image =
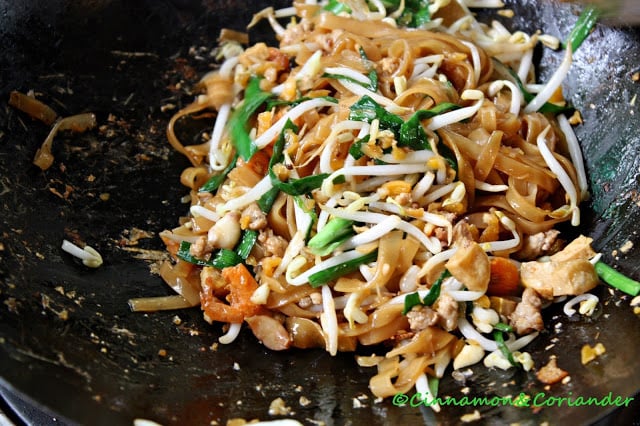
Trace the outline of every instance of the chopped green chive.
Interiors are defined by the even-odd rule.
[[[327,283],[347,274],[354,272],[358,269],[360,265],[374,261],[377,257],[377,249],[367,254],[315,273],[309,276],[309,282],[311,286],[315,288]]]
[[[611,286],[623,292],[632,296],[637,296],[640,292],[640,282],[634,280],[624,275],[615,269],[599,260],[595,265],[595,269],[599,277],[605,282]]]

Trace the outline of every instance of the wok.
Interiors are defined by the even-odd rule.
[[[131,424],[134,418],[148,418],[164,424],[205,424],[237,417],[267,420],[286,416],[268,415],[270,401],[282,396],[293,417],[307,424],[317,420],[328,424],[458,424],[461,415],[478,410],[486,424],[541,424],[632,423],[639,404],[615,412],[615,406],[545,407],[539,410],[509,406],[445,407],[438,415],[426,408],[394,406],[391,401],[375,402],[366,385],[373,371],[357,366],[352,353],[332,357],[320,350],[271,353],[246,332],[232,345],[210,349],[222,330],[203,321],[199,309],[148,314],[129,312],[128,298],[172,293],[149,268],[153,251],[163,249],[156,233],[173,226],[186,209],[179,198],[187,193],[177,180],[187,161],[168,147],[163,131],[173,111],[165,105],[183,106],[193,99],[186,91],[211,66],[210,52],[221,26],[242,29],[253,12],[268,4],[264,0],[242,7],[232,1],[198,0],[129,1],[119,0],[32,0],[20,2],[0,1],[0,195],[0,384],[14,397],[56,419],[59,424]],[[640,280],[640,239],[637,232],[640,215],[640,135],[636,98],[640,85],[633,77],[640,69],[640,31],[599,25],[577,53],[564,91],[582,112],[585,123],[575,129],[582,142],[592,195],[584,207],[582,232],[594,237],[594,245],[608,263]],[[567,318],[557,310],[547,313],[546,330],[529,348],[538,367],[555,354],[561,367],[570,372],[571,381],[545,390],[533,375],[512,369],[506,372],[473,367],[474,375],[465,381],[471,397],[545,393],[549,396],[634,396],[640,388],[640,322],[629,305],[630,298],[602,286],[596,292],[602,300],[596,319]],[[49,128],[6,105],[10,90],[33,91],[62,115],[91,111],[98,117],[98,128],[83,135],[58,137],[54,145],[55,163],[45,173],[30,163]],[[505,2],[517,13],[514,19],[499,18],[494,11],[482,12],[482,19],[499,19],[507,25],[564,37],[576,21],[577,7],[563,2],[524,0]],[[104,266],[92,271],[60,250],[62,239],[76,238],[96,248],[105,258]],[[602,342],[608,352],[584,367],[580,361],[580,347]],[[560,54],[545,50],[538,53],[544,79],[560,64]],[[460,398],[462,386],[447,373],[439,394]],[[187,137],[198,138],[198,123],[181,129]],[[270,32],[263,26],[250,33],[254,42]],[[302,395],[311,403],[299,404]]]

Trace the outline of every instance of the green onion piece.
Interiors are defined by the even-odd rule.
[[[327,255],[344,242],[345,240],[354,235],[353,227],[354,221],[341,218],[333,218],[313,237],[309,241],[307,246],[313,254],[323,256]]]
[[[351,9],[347,5],[343,3],[338,0],[329,0],[328,4],[324,6],[323,10],[328,11],[332,13],[337,15],[343,12],[350,13],[351,13]]]
[[[232,142],[238,154],[245,160],[249,160],[257,150],[257,147],[251,139],[247,130],[247,124],[252,116],[257,110],[261,106],[270,98],[273,96],[271,93],[260,90],[260,79],[252,77],[245,91],[244,100],[240,107],[233,112],[229,120],[228,125],[230,129]]]
[[[600,16],[601,11],[596,7],[592,5],[589,5],[584,8],[575,25],[563,45],[565,49],[570,45],[573,53],[576,51],[594,28]]]
[[[242,263],[243,259],[234,251],[226,249],[222,249],[212,254],[212,258],[208,260],[197,258],[190,253],[191,243],[184,241],[180,245],[177,254],[179,258],[187,262],[200,266],[210,266],[218,269],[222,269],[229,266],[233,266]]]
[[[309,216],[309,224],[305,234],[305,240],[308,240],[314,223],[317,223],[318,217],[313,207],[309,207],[308,204],[309,199],[304,196],[294,196],[294,200],[297,205],[303,210],[305,214]]]
[[[404,308],[402,312],[403,315],[406,315],[413,307],[418,305],[422,305],[422,301],[418,292],[417,292],[406,295],[404,299]]]
[[[235,251],[243,260],[247,259],[256,242],[258,238],[259,232],[255,230],[247,229],[243,231],[240,242],[238,244],[235,249]]]
[[[445,279],[451,276],[451,274],[446,268],[440,276],[434,283],[431,287],[428,293],[423,300],[423,304],[429,306],[433,305],[439,296],[442,284]]]
[[[405,296],[404,303],[404,307],[402,313],[405,316],[415,305],[431,306],[436,301],[440,294],[442,282],[447,278],[451,276],[451,273],[446,269],[445,269],[431,287],[426,295],[423,300],[420,300],[419,293],[417,292]]]
[[[243,262],[242,258],[239,254],[232,250],[226,249],[221,249],[214,253],[211,260],[212,266],[218,269],[223,269],[227,267],[234,266],[238,264]]]
[[[315,189],[319,188],[324,180],[330,175],[324,172],[323,174],[313,175],[298,179],[291,179],[287,182],[278,181],[274,186],[278,187],[281,191],[294,196],[302,195],[311,193]]]
[[[197,190],[200,192],[212,192],[216,190],[224,181],[231,170],[235,167],[237,160],[237,156],[236,154],[229,164],[221,173],[211,176],[204,185],[203,185]]]
[[[505,343],[502,331],[496,330],[492,333],[499,349],[505,357],[510,363],[512,365],[517,367],[520,363],[515,360],[512,353]]]
[[[261,210],[265,214],[269,213],[274,202],[280,192],[279,188],[274,187],[260,197],[257,201],[257,203]]]
[[[374,261],[377,257],[377,250],[375,250],[363,256],[345,262],[315,273],[309,276],[309,282],[311,286],[315,288],[334,280],[342,276],[357,271],[360,265]]]
[[[432,398],[436,398],[438,394],[439,383],[439,379],[436,377],[431,376],[427,375],[428,387],[430,393],[432,397]]]
[[[284,161],[284,154],[283,154],[286,137],[286,133],[290,131],[297,132],[298,128],[288,119],[274,146],[272,156],[269,162],[269,175],[273,186],[279,190],[293,196],[297,196],[309,193],[322,185],[323,180],[329,176],[329,174],[323,174],[313,175],[298,179],[289,179],[289,182],[284,182],[279,179],[273,170],[275,165]]]
[[[634,280],[624,275],[615,269],[599,260],[595,265],[595,269],[599,277],[605,282],[611,286],[623,292],[632,296],[637,296],[640,292],[640,282]]]
[[[513,332],[513,328],[510,325],[503,323],[500,322],[494,325],[494,329],[497,330],[504,332]]]

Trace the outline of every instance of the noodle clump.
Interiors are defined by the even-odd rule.
[[[366,345],[387,344],[384,356],[360,358],[360,364],[378,367],[370,383],[372,393],[382,398],[436,381],[451,363],[457,369],[484,360],[487,366],[532,368],[531,356],[519,351],[544,328],[540,311],[543,301],[585,293],[599,283],[591,260],[590,238],[580,237],[564,248],[555,226],[563,222],[580,223],[579,203],[587,196],[583,168],[559,85],[571,62],[571,50],[548,85],[536,85],[532,59],[534,46],[549,36],[511,33],[496,22],[491,27],[478,23],[462,1],[438,1],[428,7],[429,20],[417,20],[425,11],[408,16],[403,2],[394,10],[386,10],[382,2],[349,1],[321,4],[296,2],[293,7],[281,10],[265,9],[255,19],[269,19],[279,40],[279,48],[260,43],[245,49],[231,39],[222,43],[223,65],[200,80],[201,96],[174,116],[168,127],[169,141],[193,163],[181,175],[181,182],[192,190],[190,214],[178,228],[160,234],[174,260],[161,266],[161,276],[179,295],[154,308],[201,306],[207,321],[229,324],[220,342],[231,343],[245,323],[265,346],[274,350],[321,347],[333,354]],[[175,129],[181,118],[206,109],[217,113],[210,140],[200,145],[183,146]]]

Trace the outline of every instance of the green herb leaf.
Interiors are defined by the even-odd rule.
[[[269,99],[273,96],[271,93],[260,90],[260,79],[252,77],[246,89],[243,103],[232,113],[228,123],[230,130],[232,142],[237,152],[245,161],[250,159],[257,150],[255,143],[250,138],[247,128],[247,124],[255,112]]]
[[[403,122],[399,130],[399,137],[398,146],[404,146],[409,147],[414,150],[419,150],[430,149],[426,134],[421,124],[422,120],[428,119],[440,114],[460,108],[460,106],[449,102],[443,102],[428,110],[418,110],[405,122]]]
[[[592,31],[596,24],[600,16],[601,12],[598,8],[592,5],[589,5],[584,8],[575,25],[563,45],[565,49],[569,46],[571,46],[572,52],[576,52],[582,43]]]
[[[229,164],[221,173],[211,176],[204,185],[201,186],[198,190],[198,192],[214,192],[224,181],[231,170],[235,167],[237,160],[238,156],[236,154]]]
[[[358,160],[359,159],[365,155],[363,151],[362,150],[363,145],[364,145],[369,141],[370,137],[370,135],[365,135],[364,137],[360,139],[353,142],[349,149],[349,154],[354,157],[354,159]]]
[[[405,0],[405,7],[402,14],[397,20],[400,25],[413,28],[418,28],[431,21],[431,16],[429,10],[429,0]]]
[[[334,280],[342,276],[357,271],[360,265],[374,261],[377,257],[377,250],[374,251],[362,256],[345,262],[315,273],[309,276],[309,281],[310,285],[315,288]]]
[[[383,129],[388,129],[392,131],[397,135],[398,134],[403,123],[402,118],[387,111],[370,97],[365,95],[351,106],[349,118],[350,120],[361,121],[371,123],[374,119],[378,119],[380,122],[380,127]]]
[[[596,272],[603,281],[613,287],[623,292],[632,296],[637,296],[640,292],[640,282],[634,280],[624,275],[615,269],[599,260],[595,265]]]
[[[365,52],[364,48],[360,47],[359,50],[360,55],[363,61],[365,66],[369,71],[368,76],[371,82],[371,91],[376,92],[378,88],[378,84],[379,80],[378,75],[374,67]]]

